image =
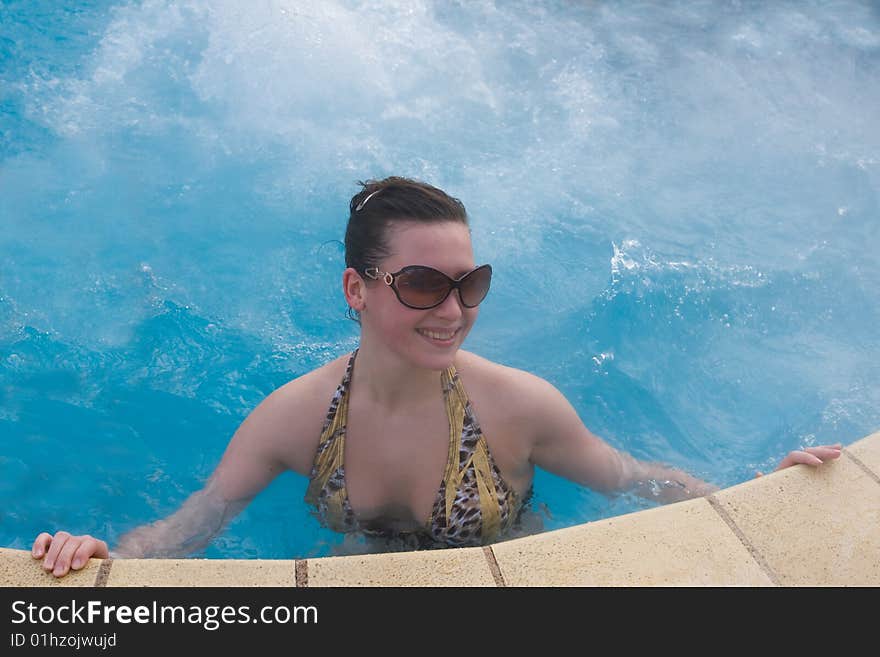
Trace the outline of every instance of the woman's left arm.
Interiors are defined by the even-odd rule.
[[[663,463],[642,461],[623,451],[616,449],[590,431],[584,424],[568,400],[550,382],[529,375],[524,380],[529,411],[530,423],[534,436],[531,454],[532,463],[550,472],[603,493],[630,492],[661,503],[668,503],[707,495],[719,490],[718,486],[700,479],[680,469]],[[780,463],[776,470],[799,464],[816,466],[840,456],[840,445],[813,447],[792,451]]]
[[[531,375],[521,378],[522,387],[517,396],[520,400],[519,408],[527,408],[528,421],[533,437],[530,460],[536,466],[591,489],[607,494],[630,492],[661,503],[668,503],[708,495],[719,488],[669,464],[639,460],[626,452],[616,449],[590,431],[581,420],[576,411],[560,391],[547,381]]]

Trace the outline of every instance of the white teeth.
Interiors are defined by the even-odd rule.
[[[430,338],[438,340],[449,340],[455,335],[456,331],[446,332],[439,332],[428,330],[422,329],[418,329],[418,332]]]

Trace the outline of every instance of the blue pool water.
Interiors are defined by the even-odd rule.
[[[494,264],[494,285],[466,347],[492,359],[535,372],[562,389],[592,431],[640,457],[671,462],[726,487],[747,479],[801,445],[854,440],[880,428],[880,198],[880,13],[875,2],[519,2],[146,0],[142,2],[0,0],[0,546],[26,549],[39,530],[62,528],[108,538],[171,512],[208,477],[237,425],[272,389],[357,345],[340,289],[346,209],[357,180],[394,174],[424,178],[463,199],[471,215],[476,259]],[[316,525],[302,501],[305,480],[284,474],[203,555],[210,557],[292,558],[329,555],[340,538]],[[610,499],[539,472],[535,500],[548,530],[651,506],[626,496]]]

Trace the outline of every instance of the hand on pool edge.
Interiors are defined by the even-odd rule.
[[[57,578],[64,577],[71,569],[78,570],[87,564],[90,557],[103,558],[109,558],[109,550],[106,542],[88,535],[80,535],[76,536],[64,531],[59,531],[54,536],[44,531],[36,537],[32,549],[32,555],[36,560],[43,559],[42,568]]]
[[[803,464],[815,467],[826,462],[840,457],[842,446],[839,442],[832,445],[824,445],[812,447],[807,447],[802,450],[793,450],[781,461],[774,471],[778,471],[796,464]],[[755,476],[758,477],[763,476],[763,472],[758,471]]]

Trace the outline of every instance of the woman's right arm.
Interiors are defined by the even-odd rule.
[[[221,491],[216,479],[212,476],[207,485],[190,496],[176,512],[164,519],[137,527],[122,536],[114,550],[110,551],[106,542],[89,535],[73,535],[64,531],[57,532],[54,536],[46,532],[39,534],[33,544],[32,553],[34,558],[43,560],[42,567],[57,577],[65,576],[70,569],[78,570],[84,566],[90,557],[105,558],[112,556],[126,558],[183,557],[208,545],[247,504],[249,499],[233,500],[227,499]]]
[[[42,559],[42,567],[58,578],[83,567],[90,557],[151,558],[184,557],[207,546],[249,502],[279,474],[288,469],[307,475],[316,447],[325,410],[321,407],[327,395],[315,390],[313,376],[307,375],[289,383],[272,393],[244,420],[230,441],[219,464],[203,488],[192,494],[172,516],[138,527],[121,536],[112,552],[105,541],[88,535],[75,535],[62,531],[52,535],[46,532],[39,534],[33,543],[32,554],[35,559]]]

